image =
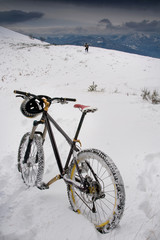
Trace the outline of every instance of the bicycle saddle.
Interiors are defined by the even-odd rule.
[[[83,105],[79,104],[75,104],[74,107],[80,109],[80,111],[87,113],[90,112],[94,112],[98,110],[97,108]]]

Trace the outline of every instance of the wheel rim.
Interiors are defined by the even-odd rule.
[[[74,205],[75,209],[78,213],[81,213],[87,217],[91,222],[95,224],[96,228],[101,228],[109,224],[112,220],[115,214],[117,203],[117,194],[115,182],[110,170],[109,169],[106,163],[102,159],[97,156],[96,157],[90,156],[93,154],[87,154],[87,160],[92,167],[97,176],[101,185],[102,190],[105,194],[105,198],[99,199],[94,202],[96,210],[96,213],[92,213],[91,209],[93,209],[93,203],[91,200],[91,193],[89,197],[83,193],[83,194],[72,186],[70,188],[71,194],[71,198]],[[71,171],[71,179],[74,180],[77,173],[76,166],[77,165],[74,165]],[[86,170],[82,175],[86,174],[93,178],[93,175],[90,170]],[[79,166],[85,161],[84,157],[82,156],[78,161]],[[88,198],[87,207],[85,203],[87,200]]]

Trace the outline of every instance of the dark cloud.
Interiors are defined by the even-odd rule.
[[[44,0],[27,0],[27,2],[27,3],[32,4],[44,3],[46,4],[53,3],[64,4],[81,5],[85,6],[86,5],[91,6],[91,7],[96,5],[97,6],[111,6],[124,7],[128,8],[129,7],[151,7],[156,8],[154,7],[160,6],[160,1],[158,0]],[[24,5],[22,4],[26,3],[26,0],[0,0],[0,2],[2,2],[12,4],[17,3],[21,5]]]
[[[111,34],[111,30],[113,33],[120,32],[135,32],[152,33],[156,33],[160,31],[160,21],[156,20],[151,21],[147,20],[144,20],[140,22],[131,21],[120,25],[113,25],[111,21],[108,19],[103,19],[99,21],[97,26],[102,29],[105,29],[106,31],[110,31]]]
[[[0,12],[0,25],[9,27],[13,30],[18,31],[26,31],[27,34],[33,33],[47,35],[58,33],[56,34],[67,34],[71,33],[82,34],[118,34],[134,32],[154,32],[159,33],[160,27],[160,0],[44,0],[0,0],[1,11]],[[38,21],[34,21],[35,18],[40,20]],[[24,24],[15,24],[20,22]]]
[[[26,12],[18,10],[13,10],[9,11],[1,11],[0,14],[0,24],[6,24],[4,23],[11,24],[17,23],[19,22],[23,22],[34,19],[35,18],[39,18],[43,17],[44,14],[39,12]]]
[[[113,26],[110,20],[108,19],[103,19],[99,21],[98,25],[101,26],[103,25],[107,28],[112,28]]]
[[[155,9],[156,8],[160,8],[160,1],[158,0],[45,0],[45,1],[45,2],[60,3],[70,4],[77,5],[81,5],[85,6],[86,5],[91,7],[94,6],[109,6],[114,7],[125,8],[130,9],[131,7],[134,8],[151,8]],[[36,1],[40,1],[43,2],[44,0],[30,0],[32,2]]]
[[[134,30],[134,31],[149,32],[155,32],[160,31],[160,21],[154,20],[155,21],[144,20],[140,22],[126,22],[125,25],[127,27]]]
[[[92,5],[93,4],[100,5],[105,4],[103,5],[110,4],[119,4],[117,5],[124,4],[131,4],[142,5],[159,4],[159,0],[129,0],[131,1],[125,0],[75,0],[77,1],[73,0],[45,0],[46,3],[47,2],[51,2],[56,3],[54,2],[63,3],[67,3],[71,4],[69,3],[76,4],[83,4],[87,3]],[[44,0],[27,0],[29,1],[35,3],[33,2],[37,2],[39,1],[43,2]],[[23,1],[25,0],[20,0]]]

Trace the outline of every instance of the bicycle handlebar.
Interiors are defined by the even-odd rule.
[[[51,101],[56,101],[57,99],[57,102],[65,102],[70,101],[75,102],[76,100],[77,99],[67,98],[61,98],[63,97],[59,98],[55,97],[57,98],[52,98]]]
[[[51,103],[53,101],[57,101],[57,103],[65,103],[69,101],[75,102],[76,100],[77,99],[69,98],[64,98],[60,97],[62,98],[54,97],[56,98],[51,98],[47,96],[43,95],[37,95],[21,91],[17,90],[14,90],[14,93],[17,94],[23,95],[27,97],[31,97],[30,96],[34,97],[38,99],[40,98],[43,99],[41,98],[45,98]]]

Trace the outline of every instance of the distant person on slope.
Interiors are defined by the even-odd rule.
[[[86,42],[84,46],[85,46],[85,52],[88,52],[89,46]]]

